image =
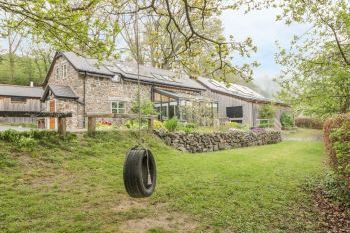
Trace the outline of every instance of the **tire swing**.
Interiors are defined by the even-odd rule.
[[[124,184],[127,192],[131,197],[138,198],[147,197],[151,196],[154,191],[156,184],[156,166],[154,158],[150,150],[144,148],[144,147],[137,146],[132,148],[127,152],[126,159],[124,165],[124,170],[123,174],[124,180]]]
[[[139,60],[137,59],[137,66],[138,88],[138,110],[139,114],[138,118],[139,122],[138,137],[138,145],[131,148],[126,154],[126,158],[124,163],[123,174],[124,185],[127,192],[131,197],[136,198],[140,198],[147,197],[151,196],[155,189],[156,183],[157,172],[156,171],[156,164],[152,152],[148,149],[143,146],[141,142],[141,123],[142,119],[141,106],[141,99],[140,94],[141,90],[140,83],[140,73]],[[135,17],[135,33],[137,58],[139,57],[139,51],[138,28],[138,16],[136,10]]]

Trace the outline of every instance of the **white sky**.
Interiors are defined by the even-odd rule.
[[[252,38],[254,43],[258,49],[257,53],[252,56],[252,60],[256,60],[262,65],[254,70],[254,82],[260,86],[266,91],[270,92],[275,88],[273,85],[272,79],[279,74],[281,67],[275,63],[274,58],[275,55],[278,51],[275,41],[278,41],[284,47],[288,47],[293,35],[300,35],[306,32],[311,26],[294,24],[289,26],[280,21],[276,22],[276,16],[279,12],[275,9],[268,9],[266,10],[256,11],[245,14],[242,12],[233,11],[231,10],[225,11],[221,17],[223,24],[225,36],[233,35],[237,40],[243,40],[249,36]],[[239,61],[242,58],[234,58],[235,61]]]

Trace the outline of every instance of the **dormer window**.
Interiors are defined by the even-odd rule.
[[[119,74],[117,74],[113,76],[112,81],[113,82],[120,82],[121,80],[121,78]]]

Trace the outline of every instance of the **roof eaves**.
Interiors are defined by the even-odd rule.
[[[140,80],[140,83],[145,83],[154,85],[155,84],[159,84],[157,85],[163,86],[178,87],[184,89],[198,91],[204,91],[207,89],[203,88],[191,87],[179,84],[174,83],[174,84],[167,83],[163,82],[151,81],[144,80]],[[125,79],[130,80],[136,82],[138,82],[138,79],[136,78],[132,78],[125,76],[122,73],[123,79]]]
[[[77,68],[77,71],[81,74],[86,74],[86,75],[98,77],[109,78],[113,77],[114,75],[105,74],[101,73],[94,72],[82,70],[78,70]]]
[[[17,95],[5,94],[7,95],[3,94],[0,94],[0,96],[5,97],[20,97],[34,99],[39,99],[42,97],[33,96],[21,95]]]

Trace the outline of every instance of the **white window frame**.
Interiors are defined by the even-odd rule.
[[[126,106],[127,102],[125,101],[112,101],[111,104],[111,111],[112,113],[121,114],[125,114],[126,112]],[[113,103],[114,105],[116,102],[117,106],[118,107],[113,107]],[[122,103],[125,105],[122,107],[120,107],[121,102]]]
[[[121,82],[121,78],[119,74],[117,74],[113,76],[112,81],[113,82],[121,83],[119,82]]]
[[[62,66],[62,77],[65,78],[67,77],[68,72],[68,68],[66,63],[65,62]]]
[[[58,79],[60,74],[60,68],[58,65],[55,70],[55,78]]]

